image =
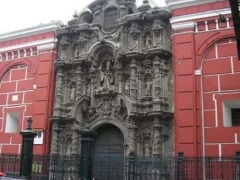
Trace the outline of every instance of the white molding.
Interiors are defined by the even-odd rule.
[[[32,27],[24,29],[11,32],[2,34],[0,34],[0,42],[6,41],[9,40],[21,38],[29,36],[38,34],[47,32],[54,31],[64,24],[60,21],[53,21],[53,22],[45,24],[41,24],[37,26]]]
[[[231,14],[231,9],[229,8],[224,8],[226,9],[222,9],[209,11],[198,13],[191,14],[179,16],[174,17],[170,19],[170,22],[171,24],[184,21],[188,21],[197,19],[206,18],[217,16],[220,14],[224,15]]]
[[[195,22],[183,22],[185,23],[180,23],[174,24],[172,25],[172,29],[175,31],[187,29],[194,29],[195,27]]]
[[[0,48],[0,53],[2,52],[15,50],[18,49],[24,49],[22,48],[37,46],[50,43],[54,43],[58,41],[57,40],[56,38],[50,38],[46,39],[35,41],[22,44],[11,46]]]
[[[57,43],[54,42],[50,43],[37,46],[37,50],[40,51],[42,51],[51,50],[55,48],[56,44]]]
[[[203,4],[211,3],[219,1],[220,0],[166,0],[167,7],[171,10],[172,10],[185,7],[198,5]]]

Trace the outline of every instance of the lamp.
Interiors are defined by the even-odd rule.
[[[28,125],[27,130],[32,130],[32,121],[33,121],[31,117],[29,117],[27,121]]]

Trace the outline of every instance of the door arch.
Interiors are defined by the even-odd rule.
[[[124,167],[124,138],[122,133],[119,128],[113,125],[109,124],[105,124],[97,129],[96,132],[97,133],[95,141],[93,147],[93,157],[92,161],[93,171],[93,177],[99,180],[121,180],[123,179]]]

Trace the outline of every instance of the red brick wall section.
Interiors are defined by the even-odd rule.
[[[13,111],[20,112],[19,125],[18,129],[20,133],[26,126],[26,119],[33,115],[31,110],[33,102],[32,96],[33,92],[34,77],[28,67],[24,65],[17,65],[9,70],[4,76],[1,82],[0,87],[0,108],[1,112],[0,117],[0,135],[1,153],[19,153],[20,151],[21,138],[19,134],[15,134],[5,133],[6,119],[7,113]]]
[[[33,117],[33,129],[43,129],[44,133],[44,141],[42,145],[34,145],[34,154],[45,154],[49,153],[50,147],[50,132],[49,118],[52,113],[54,86],[54,81],[53,62],[55,58],[55,50],[52,51],[39,52],[40,54],[35,53],[28,57],[11,59],[0,62],[0,153],[20,153],[21,149],[21,136],[17,133],[5,133],[6,117],[7,112],[14,111],[19,112],[20,115],[18,131],[25,129],[27,125],[26,121],[28,117]],[[5,47],[43,39],[47,38],[51,38],[55,36],[55,32],[50,32],[29,37],[0,43],[0,47]],[[33,47],[35,50],[37,47]]]
[[[238,83],[240,78],[240,63],[237,59],[237,54],[236,43],[234,38],[226,38],[219,41],[212,46],[208,51],[203,61],[203,67],[202,65],[203,75],[202,79],[203,85],[203,102],[205,126],[205,131],[206,155],[212,155],[225,156],[234,155],[239,150],[240,146],[239,136],[240,138],[240,127],[223,127],[223,116],[222,105],[224,100],[240,100],[240,83]]]

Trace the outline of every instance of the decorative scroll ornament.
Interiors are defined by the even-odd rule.
[[[97,104],[96,107],[89,107],[88,112],[88,121],[92,121],[98,117],[102,117],[109,118],[113,116],[114,116],[122,120],[126,120],[127,116],[127,109],[124,103],[119,104],[118,105],[116,100],[108,99],[104,99],[106,100],[100,100],[95,104]]]

